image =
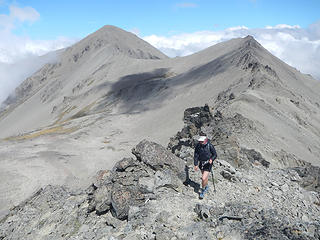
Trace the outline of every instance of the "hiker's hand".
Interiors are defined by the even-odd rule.
[[[212,164],[213,162],[212,158],[211,160],[210,158],[209,163]]]
[[[194,170],[197,171],[198,170],[198,166],[194,166]]]

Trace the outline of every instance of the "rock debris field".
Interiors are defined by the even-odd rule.
[[[98,172],[92,185],[88,189],[71,190],[65,187],[49,185],[43,188],[19,205],[10,210],[9,214],[0,221],[0,239],[136,239],[320,239],[320,215],[319,168],[307,163],[301,164],[297,167],[283,168],[269,168],[269,162],[253,149],[243,149],[237,145],[237,137],[228,131],[243,120],[241,116],[236,116],[232,119],[227,119],[219,112],[211,113],[210,108],[206,106],[187,109],[184,116],[185,127],[171,139],[168,148],[145,139],[132,149],[133,157],[125,158],[115,164],[113,169]],[[219,157],[214,164],[214,177],[209,178],[209,192],[202,201],[198,199],[201,173],[193,170],[192,154],[195,140],[199,134],[207,134],[216,148]],[[229,123],[222,126],[220,122]]]

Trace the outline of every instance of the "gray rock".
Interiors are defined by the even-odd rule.
[[[93,183],[87,190],[87,192],[90,188],[91,187],[91,191],[100,186],[105,185],[111,182],[111,180],[112,172],[109,170],[101,170],[95,175],[93,179]]]
[[[117,218],[122,220],[127,219],[128,215],[129,207],[131,203],[132,195],[130,191],[126,189],[118,188],[116,185],[112,190],[111,198],[112,210],[114,214]]]
[[[115,218],[110,214],[106,214],[104,218],[106,225],[111,226],[113,229],[118,228],[119,228],[125,224],[126,223],[122,221],[116,218]]]
[[[231,165],[231,164],[223,160],[219,160],[221,159],[215,161],[219,164],[220,164],[220,167],[221,165],[224,169],[225,170],[231,173],[231,174],[235,174],[236,173],[236,169],[232,166]]]
[[[128,219],[129,221],[134,219],[139,213],[140,212],[140,208],[137,206],[130,206],[128,214]]]
[[[109,185],[103,185],[95,191],[94,196],[95,207],[97,214],[103,214],[109,210],[110,210],[111,204],[111,186]]]
[[[281,190],[284,192],[286,192],[290,189],[289,188],[288,184],[285,184],[281,186]]]
[[[186,181],[185,165],[184,161],[174,155],[167,150],[162,146],[156,143],[150,142],[146,140],[142,140],[132,151],[133,153],[137,158],[137,159],[143,162],[155,170],[161,170],[167,168],[171,170],[176,173],[176,174],[182,181]]]
[[[131,158],[125,158],[121,160],[122,161],[117,162],[113,168],[114,171],[117,171],[122,172],[126,170],[127,168],[132,167],[136,167],[137,165],[137,163],[135,159]]]
[[[180,158],[184,159],[185,160],[189,159],[193,159],[193,154],[194,150],[190,147],[185,146],[181,146],[181,148],[179,152],[178,153]]]
[[[163,187],[168,188],[170,188],[176,191],[178,191],[181,189],[182,183],[177,177],[171,170],[167,169],[168,170],[161,171],[157,171],[155,174],[155,188],[158,189]]]
[[[211,121],[213,117],[212,116],[210,109],[208,105],[203,106],[205,107],[197,107],[189,108],[184,111],[184,122],[188,124],[192,123],[193,124],[198,128]]]
[[[172,240],[176,239],[175,237],[175,233],[166,227],[164,226],[159,225],[161,226],[156,226],[154,230],[155,235],[155,239],[164,240]]]
[[[83,225],[79,228],[79,233],[85,233],[89,231],[89,226],[85,224]]]
[[[300,178],[299,182],[301,186],[307,189],[308,190],[317,191],[315,192],[320,192],[320,167],[315,166],[306,163],[306,166],[302,167],[299,167],[291,168],[297,172]]]
[[[241,148],[241,153],[245,155],[251,163],[254,163],[256,161],[262,164],[264,166],[269,168],[270,162],[266,161],[262,156],[261,153],[257,152],[256,150],[252,149]]]
[[[140,191],[144,193],[152,193],[154,192],[155,184],[155,179],[151,177],[141,177],[143,178],[139,178],[139,182],[138,183],[140,187]]]
[[[211,207],[207,205],[199,204],[197,204],[194,210],[195,210],[195,211],[202,220],[206,221],[210,220],[211,216],[212,217],[210,209]]]
[[[234,182],[237,180],[235,176],[233,174],[226,170],[222,170],[220,173],[224,178]]]

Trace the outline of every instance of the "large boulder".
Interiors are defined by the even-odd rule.
[[[194,124],[197,128],[201,128],[204,124],[209,123],[212,119],[213,118],[209,107],[210,106],[206,105],[203,107],[197,107],[189,108],[184,111],[184,122],[187,124]]]
[[[169,169],[173,171],[182,181],[185,181],[186,179],[185,162],[181,159],[176,156],[165,148],[159,144],[145,140],[142,140],[132,151],[139,161],[141,161],[156,171],[160,170]]]

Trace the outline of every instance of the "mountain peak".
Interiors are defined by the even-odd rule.
[[[258,49],[262,49],[263,47],[261,45],[253,36],[249,35],[243,38],[244,44],[245,47],[249,47]]]
[[[83,56],[89,52],[96,51],[103,51],[109,56],[117,55],[122,54],[132,58],[143,59],[162,59],[167,58],[167,56],[151,45],[133,34],[115,26],[109,25],[105,25],[99,29],[82,40],[75,44],[66,51],[67,57],[69,60],[70,56],[70,51],[75,63]]]
[[[99,29],[95,32],[93,34],[99,33],[116,34],[133,34],[131,33],[126,31],[120,28],[113,25],[105,25]]]
[[[241,41],[237,43],[238,50],[236,51],[236,55],[233,56],[233,61],[237,63],[237,66],[242,66],[243,69],[247,69],[253,67],[251,66],[261,65],[264,60],[263,60],[265,55],[268,51],[257,41],[256,41],[254,37],[250,35],[246,36],[246,37],[239,39]]]
[[[115,29],[123,31],[122,29],[117,27],[113,25],[105,25],[99,29]]]
[[[246,35],[248,36],[244,37],[244,39],[250,41],[255,40],[253,36],[251,35]]]

